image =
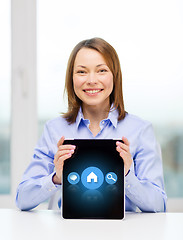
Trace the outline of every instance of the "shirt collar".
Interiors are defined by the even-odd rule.
[[[104,121],[106,120],[110,120],[110,121],[115,128],[117,128],[118,118],[118,110],[113,108],[113,104],[110,109],[110,111],[108,115],[108,118],[106,119],[104,119]],[[76,128],[78,129],[79,126],[81,122],[84,122],[86,125],[90,123],[91,122],[87,119],[84,119],[83,112],[82,113],[82,109],[80,106],[76,120]]]
[[[76,120],[76,128],[78,129],[81,122],[86,122],[86,124],[89,124],[90,123],[88,119],[84,119],[83,112],[82,113],[82,109],[81,106],[78,112],[78,114]]]
[[[113,105],[112,105],[107,119],[109,119],[115,128],[117,128],[118,118],[119,114],[117,109],[113,108]]]

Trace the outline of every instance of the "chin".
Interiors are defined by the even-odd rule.
[[[109,101],[108,103],[104,101],[99,101],[101,102],[97,101],[93,101],[87,102],[88,101],[83,101],[83,104],[87,106],[97,107],[100,106],[102,108],[106,107],[106,105],[110,105]]]

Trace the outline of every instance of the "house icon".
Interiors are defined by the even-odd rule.
[[[87,177],[87,182],[91,182],[93,178],[94,182],[98,182],[98,178],[97,175],[95,175],[92,171]]]

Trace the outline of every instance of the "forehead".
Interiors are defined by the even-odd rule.
[[[79,50],[76,56],[74,65],[76,66],[79,65],[89,65],[93,64],[95,65],[102,64],[106,64],[106,62],[104,58],[101,53],[100,53],[96,50],[87,48],[83,48]]]

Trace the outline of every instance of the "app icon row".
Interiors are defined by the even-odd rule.
[[[95,167],[88,167],[82,172],[81,177],[81,181],[84,186],[89,189],[96,189],[100,187],[103,184],[104,180],[104,175],[102,171],[99,168]],[[80,181],[80,177],[78,173],[76,172],[72,172],[68,175],[67,179],[70,184],[76,184]],[[105,181],[109,184],[111,185],[116,183],[117,181],[117,176],[114,172],[110,172],[105,175]]]

